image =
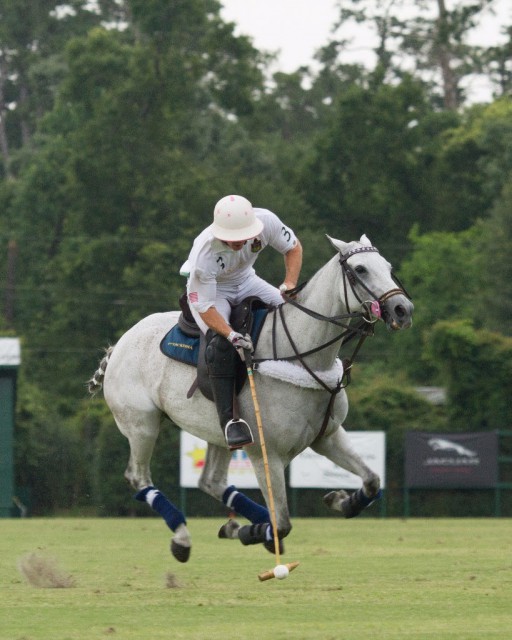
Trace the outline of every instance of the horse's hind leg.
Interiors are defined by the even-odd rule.
[[[128,412],[120,416],[114,412],[114,417],[121,433],[128,439],[130,448],[130,455],[127,467],[124,474],[125,478],[135,490],[139,490],[152,485],[152,481],[150,469],[150,463],[160,428],[160,415],[155,412],[134,415],[132,410],[128,419]]]
[[[334,433],[328,436],[321,438],[316,442],[312,444],[312,449],[316,452],[325,456],[339,466],[361,477],[363,484],[361,488],[349,495],[345,490],[332,491],[324,496],[324,501],[327,506],[342,513],[347,518],[354,517],[381,496],[379,476],[368,467],[353,447],[344,428],[340,425]]]
[[[149,412],[123,410],[122,414],[112,411],[119,429],[127,438],[130,446],[130,456],[128,465],[124,476],[137,491],[135,499],[142,502],[146,502],[152,509],[161,515],[170,529],[176,534],[171,541],[171,552],[176,559],[181,562],[185,562],[190,558],[191,540],[183,513],[161,492],[153,485],[150,470],[150,462],[160,429],[161,413],[156,410]]]

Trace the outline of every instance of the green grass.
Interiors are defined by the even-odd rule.
[[[282,562],[297,560],[302,564],[284,581],[258,582],[257,573],[274,567],[274,557],[259,546],[246,548],[237,542],[216,539],[220,519],[191,519],[188,524],[194,540],[190,562],[181,566],[168,552],[170,533],[161,519],[56,519],[0,520],[0,640],[92,640],[110,637],[119,640],[156,640],[161,639],[214,640],[241,638],[245,640],[287,639],[350,640],[426,639],[503,640],[512,636],[512,521],[505,519],[353,519],[295,519]],[[57,560],[60,569],[72,575],[76,585],[71,588],[37,588],[28,584],[17,567],[20,559],[31,553]],[[169,574],[180,586],[171,588],[166,584]]]

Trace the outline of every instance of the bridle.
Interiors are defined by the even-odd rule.
[[[293,361],[298,360],[304,368],[318,384],[331,395],[320,431],[316,439],[321,438],[326,430],[329,418],[332,414],[333,405],[337,394],[350,383],[350,371],[355,358],[366,338],[374,333],[374,325],[381,316],[385,320],[386,311],[384,305],[392,296],[403,295],[410,299],[410,297],[401,283],[393,273],[392,277],[397,286],[378,296],[368,287],[354,269],[347,262],[349,258],[358,253],[379,252],[375,246],[365,246],[350,250],[344,254],[340,253],[339,262],[341,266],[343,277],[343,287],[346,313],[334,316],[325,316],[300,304],[293,297],[306,286],[307,282],[303,283],[296,288],[282,295],[286,304],[290,304],[315,319],[342,327],[342,331],[332,339],[321,345],[302,353],[299,352],[285,319],[284,311],[285,303],[273,310],[272,338],[273,360]],[[308,356],[318,352],[341,340],[340,348],[356,336],[360,337],[351,357],[343,360],[344,374],[334,388],[329,387],[307,364],[304,359]],[[295,355],[280,358],[277,353],[276,338],[277,319],[278,315],[283,329]],[[364,310],[351,312],[349,302],[349,290]],[[370,295],[370,300],[363,300],[358,291],[359,286]],[[349,323],[353,318],[360,318],[361,322],[351,328]],[[271,358],[254,358],[253,362],[256,369],[258,363]]]
[[[381,311],[385,314],[385,310],[381,307],[392,297],[396,295],[403,295],[410,300],[411,298],[398,278],[393,272],[391,276],[397,286],[389,290],[378,297],[364,282],[354,269],[347,262],[349,258],[358,253],[380,252],[375,246],[364,246],[352,250],[344,254],[340,254],[339,262],[342,268],[343,274],[345,305],[348,312],[350,308],[348,300],[348,292],[347,281],[350,286],[351,291],[360,304],[364,306],[366,303],[359,295],[356,289],[357,284],[363,288],[370,296],[372,300],[378,302]]]

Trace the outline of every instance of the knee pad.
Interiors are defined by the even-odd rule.
[[[215,333],[208,343],[205,350],[205,358],[208,370],[210,376],[229,377],[234,377],[235,373],[238,356],[235,349],[229,341],[224,337]]]

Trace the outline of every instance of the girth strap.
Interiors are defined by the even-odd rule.
[[[327,427],[329,419],[332,415],[334,402],[337,395],[344,387],[342,378],[340,379],[335,387],[331,389],[307,364],[304,359],[304,354],[300,354],[288,328],[284,318],[282,306],[280,306],[279,309],[280,316],[283,328],[297,358],[301,364],[306,370],[330,395],[329,401],[320,430],[315,440],[315,441],[323,436]]]

